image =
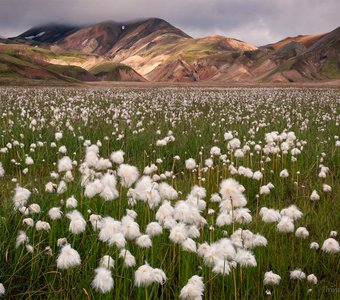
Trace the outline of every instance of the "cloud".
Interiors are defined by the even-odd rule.
[[[340,10],[340,1],[334,0],[229,0],[102,0],[1,0],[0,19],[0,35],[7,36],[14,36],[35,25],[54,22],[58,23],[87,24],[107,20],[125,21],[151,17],[161,17],[191,35],[197,37],[215,34],[220,34],[233,37],[258,45],[266,44],[290,36],[314,33],[326,32],[334,29],[340,25],[338,14]]]

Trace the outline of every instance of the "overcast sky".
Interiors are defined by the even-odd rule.
[[[258,46],[279,40],[288,36],[294,36],[300,34],[318,33],[331,31],[340,25],[340,0],[166,0],[33,0],[0,0],[0,35],[5,37],[18,35],[30,27],[44,23],[68,23],[77,24],[92,23],[106,20],[125,21],[151,17],[157,17],[162,18],[194,37],[201,37],[214,34],[219,34],[240,39]]]

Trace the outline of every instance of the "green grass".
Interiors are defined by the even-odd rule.
[[[96,76],[106,76],[104,77],[108,79],[107,80],[115,81],[119,81],[120,79],[119,71],[123,70],[128,71],[132,71],[132,68],[126,65],[118,63],[106,62],[95,66],[89,70],[90,73]]]
[[[332,56],[327,58],[325,63],[323,67],[322,66],[321,74],[325,76],[330,79],[339,79],[340,77],[340,70],[339,59],[336,57]]]
[[[309,246],[312,241],[322,244],[332,230],[339,230],[340,192],[340,150],[335,145],[335,136],[339,135],[340,91],[335,89],[192,89],[188,88],[140,89],[12,88],[0,88],[0,129],[2,133],[0,148],[16,140],[23,146],[14,146],[5,153],[0,152],[0,160],[6,172],[0,179],[0,281],[6,287],[6,299],[147,299],[178,299],[181,289],[192,275],[202,276],[205,284],[204,299],[236,299],[259,299],[266,299],[263,274],[271,270],[282,277],[281,284],[271,289],[273,299],[338,299],[338,294],[329,291],[332,287],[339,289],[339,255],[310,250]],[[79,168],[85,156],[84,142],[79,136],[94,143],[101,140],[100,157],[108,158],[112,151],[122,149],[125,153],[125,162],[134,165],[142,172],[144,167],[161,158],[157,173],[173,170],[175,177],[165,181],[182,193],[178,199],[185,199],[194,184],[201,184],[207,190],[207,207],[201,214],[209,223],[201,229],[201,237],[194,240],[198,243],[216,241],[233,231],[233,225],[221,227],[215,225],[219,205],[209,201],[211,194],[218,192],[218,186],[222,179],[233,177],[243,185],[253,220],[249,225],[236,224],[236,228],[248,229],[267,238],[269,246],[254,248],[257,267],[242,268],[238,266],[233,273],[225,276],[214,274],[196,254],[183,251],[169,240],[169,231],[164,229],[162,235],[152,238],[152,249],[142,250],[133,241],[128,241],[126,247],[136,258],[137,266],[130,269],[123,268],[118,249],[98,240],[98,235],[88,221],[85,233],[78,235],[70,234],[64,201],[73,194],[78,201],[78,209],[87,221],[91,212],[120,219],[128,205],[127,189],[118,187],[122,199],[106,202],[99,196],[89,199],[84,195]],[[256,213],[263,206],[280,209],[296,204],[303,213],[303,217],[295,222],[295,227],[305,226],[311,234],[306,240],[297,239],[293,233],[286,234],[277,232],[275,223],[266,225]],[[291,161],[291,153],[280,156],[269,154],[272,162],[265,162],[266,154],[254,151],[252,143],[265,145],[265,134],[274,131],[281,133],[285,129],[295,132],[298,141],[307,141],[295,163]],[[48,232],[40,232],[22,225],[23,215],[13,210],[12,196],[17,183],[33,192],[27,204],[38,203],[41,207],[41,213],[29,217],[50,222],[52,229]],[[68,184],[65,194],[45,193],[45,184],[50,181],[59,183],[62,176],[57,180],[50,178],[50,172],[58,170],[55,164],[63,155],[57,151],[62,144],[66,146],[68,156],[79,163],[73,170],[74,180]],[[112,291],[104,295],[97,292],[90,286],[102,255],[110,255],[117,261],[112,272],[115,285]],[[147,289],[134,287],[134,271],[145,262],[166,272],[167,280],[163,286],[154,284]],[[229,161],[224,163],[215,156],[214,168],[202,173],[202,182],[184,167],[184,160],[191,157],[199,161],[210,157],[211,146],[219,146]],[[73,248],[79,252],[82,262],[80,266],[66,271],[57,269],[56,260],[60,251],[57,245],[57,238],[66,237]],[[245,146],[247,141],[251,148],[242,159],[236,160],[227,149],[223,136],[226,131],[233,131]],[[262,169],[264,180],[260,182],[238,175],[232,176],[227,169],[230,162],[250,168],[254,171]],[[133,209],[138,213],[137,220],[144,233],[147,223],[154,220],[157,209],[149,211],[146,203],[139,201]],[[318,284],[314,286],[305,280],[299,282],[289,280],[289,271],[300,267],[307,275],[313,273],[318,277]],[[15,250],[15,241],[19,230],[25,230],[34,249],[33,255],[22,246]],[[60,220],[51,221],[47,215],[49,208],[59,206],[65,214]],[[176,140],[163,147],[156,147],[156,141],[166,136],[171,129]],[[325,180],[318,177],[321,153],[325,153],[323,164],[331,169]],[[272,181],[275,187],[270,195],[257,197],[260,186]],[[315,188],[321,196],[320,202],[313,202],[308,198]],[[322,192],[322,183],[330,184],[334,190],[328,194]],[[291,175],[286,179],[280,178],[278,174],[285,167]],[[25,155],[31,156],[35,163],[30,166],[25,166]],[[31,152],[30,145],[39,141],[45,144]],[[56,142],[53,134],[58,131],[63,131],[63,138]],[[52,258],[43,252],[46,246],[52,247]],[[207,215],[208,208],[215,209],[215,214]],[[37,120],[37,127],[30,126],[32,119]],[[173,162],[174,155],[179,155],[181,160]],[[57,149],[50,147],[52,141],[57,143]],[[118,134],[125,134],[123,139],[117,140]],[[27,167],[28,174],[21,172]],[[67,127],[68,122],[74,130]],[[213,225],[214,231],[208,229]]]

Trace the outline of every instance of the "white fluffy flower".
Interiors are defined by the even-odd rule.
[[[114,281],[112,277],[111,271],[109,269],[102,267],[100,267],[95,270],[96,275],[91,284],[94,289],[102,293],[106,293],[112,290],[114,286]]]
[[[38,204],[34,203],[30,205],[29,206],[28,208],[31,214],[39,214],[41,210],[40,206]]]
[[[188,235],[187,229],[184,223],[179,223],[173,227],[170,232],[169,239],[175,243],[182,243],[187,239]]]
[[[52,208],[48,211],[49,218],[50,217],[52,220],[56,220],[61,218],[62,216],[62,210],[61,212],[60,207],[54,207]]]
[[[253,267],[257,266],[257,263],[255,257],[252,252],[242,249],[238,249],[235,257],[235,261],[240,265],[246,267],[252,266]]]
[[[121,184],[125,187],[129,187],[138,179],[139,175],[139,173],[136,167],[126,164],[121,164],[118,169],[117,175],[121,178]]]
[[[215,146],[213,146],[210,151],[211,156],[212,155],[219,156],[221,155],[221,149],[219,147]]]
[[[174,188],[168,184],[164,182],[163,182],[159,184],[158,188],[160,195],[163,200],[173,200],[177,199],[178,195],[177,191]]]
[[[331,192],[332,191],[332,187],[330,185],[324,184],[323,185],[323,189],[322,187],[323,192]]]
[[[57,259],[57,267],[60,269],[67,269],[75,267],[81,264],[81,261],[79,253],[68,244],[67,244],[63,247],[62,247],[61,251]]]
[[[26,205],[27,201],[31,194],[31,193],[28,189],[17,186],[15,190],[15,193],[13,199],[14,204],[16,208],[19,208]]]
[[[34,163],[33,159],[31,157],[27,156],[25,160],[25,164],[28,165],[33,165]]]
[[[40,221],[37,221],[35,227],[37,231],[48,231],[52,228],[50,228],[50,224],[48,222],[42,221],[38,220]]]
[[[78,204],[78,201],[74,198],[73,194],[71,197],[66,200],[66,208],[76,208]]]
[[[280,173],[280,177],[283,178],[287,178],[289,175],[288,170],[286,169],[282,170]]]
[[[292,219],[286,216],[283,216],[280,221],[277,225],[277,229],[281,232],[287,232],[285,233],[293,232],[294,230],[294,224]]]
[[[55,138],[58,142],[63,136],[62,132],[56,132],[55,134]]]
[[[72,162],[72,161],[68,156],[64,156],[64,157],[58,160],[58,170],[59,174],[61,172],[71,171],[73,167]]]
[[[23,218],[22,224],[24,224],[30,227],[33,227],[34,226],[34,222],[32,218],[25,218],[24,220]]]
[[[280,212],[280,213],[282,216],[286,216],[295,221],[299,219],[303,216],[303,213],[294,205],[292,205],[287,208],[282,209]]]
[[[203,278],[196,275],[194,275],[189,279],[187,284],[181,289],[180,295],[180,299],[185,300],[202,300],[203,298],[204,287]]]
[[[300,269],[294,269],[296,270],[290,271],[290,277],[291,279],[302,280],[306,278],[306,274]]]
[[[115,264],[115,262],[112,257],[108,255],[105,255],[101,258],[100,263],[100,267],[103,267],[107,269],[113,269]]]
[[[121,150],[117,150],[119,151],[112,152],[110,156],[111,161],[117,164],[122,164],[124,161],[124,157],[125,153]]]
[[[136,265],[136,260],[134,256],[130,253],[131,252],[125,249],[122,249],[120,252],[119,257],[124,259],[124,266],[128,268]]]
[[[29,239],[27,235],[24,231],[20,231],[17,237],[16,242],[16,248],[17,248],[21,245],[25,245],[29,243]]]
[[[196,161],[192,158],[190,158],[185,161],[185,165],[186,169],[191,170],[195,169],[196,167]]]
[[[223,199],[226,200],[230,200],[232,204],[233,207],[242,207],[246,205],[247,201],[244,195],[243,194],[241,185],[235,180],[231,178],[225,180],[223,180],[220,185],[220,195],[221,193]]]
[[[86,222],[82,215],[79,211],[75,210],[74,210],[66,215],[71,221],[70,220],[69,230],[74,234],[78,234],[84,232],[86,228]]]
[[[310,249],[318,250],[319,248],[319,244],[316,242],[312,242],[310,245]]]
[[[148,224],[146,228],[146,233],[151,237],[156,236],[162,234],[162,228],[160,224],[156,222],[152,222]]]
[[[3,284],[1,282],[0,285],[0,297],[4,295],[5,295],[5,288]]]
[[[4,177],[5,173],[5,171],[1,162],[0,163],[0,177]]]
[[[271,271],[264,273],[264,285],[278,285],[280,283],[281,279],[281,277],[280,276],[276,274]]]
[[[166,280],[166,276],[164,272],[160,269],[153,268],[151,267],[146,263],[138,268],[135,272],[135,286],[140,287],[146,287],[152,284],[153,283],[164,284]]]
[[[321,200],[320,199],[320,197],[316,190],[313,190],[312,194],[310,196],[310,200],[315,201]]]
[[[322,250],[327,253],[336,253],[340,251],[340,247],[338,241],[337,241],[333,238],[329,238],[325,240],[322,246]]]
[[[262,218],[262,221],[266,223],[278,222],[281,218],[280,212],[277,210],[271,209],[265,208],[267,207],[262,207],[259,214]]]
[[[148,248],[152,247],[152,242],[150,238],[147,234],[139,236],[136,240],[136,244],[140,247],[143,248]]]
[[[317,278],[314,274],[309,274],[307,277],[307,281],[312,284],[317,284],[318,281]]]
[[[182,243],[182,247],[183,251],[186,251],[196,253],[197,249],[196,244],[196,242],[190,238],[188,238],[183,242]]]
[[[308,230],[304,227],[300,227],[296,229],[295,235],[296,237],[305,239],[306,238],[310,235],[309,234]]]

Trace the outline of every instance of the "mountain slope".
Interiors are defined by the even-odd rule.
[[[93,72],[93,68],[102,66],[104,61],[103,59],[93,56],[80,53],[71,53],[65,52],[57,54],[45,49],[34,47],[28,45],[14,44],[0,44],[0,83],[10,83],[24,84],[26,81],[30,83],[39,80],[48,82],[63,83],[79,83],[82,81],[116,80],[121,81],[146,81],[130,67],[123,65],[115,66],[114,73],[111,69],[111,74],[115,73],[115,76],[105,76],[105,74]]]
[[[172,81],[176,82],[201,81],[236,82],[301,82],[315,80],[324,80],[340,78],[340,28],[328,33],[291,37],[258,48],[239,40],[227,37],[215,35],[202,38],[193,38],[164,20],[154,18],[133,22],[121,22],[107,21],[92,25],[75,27],[76,26],[49,25],[33,28],[8,42],[24,44],[31,50],[39,46],[32,57],[32,61],[40,66],[42,61],[46,64],[56,65],[52,67],[48,66],[47,71],[56,72],[63,76],[74,77],[83,81],[92,76],[93,80],[101,80]]]
[[[105,55],[111,58],[117,54],[117,52],[136,47],[135,43],[145,44],[152,40],[156,35],[160,36],[168,34],[171,34],[178,37],[190,37],[164,20],[154,18],[136,22],[124,23],[120,23],[109,21],[81,28],[64,37],[56,42],[55,50],[63,51],[68,50],[81,50],[82,52],[103,55]]]
[[[23,39],[40,43],[54,43],[68,35],[79,28],[80,27],[68,25],[50,24],[46,24],[48,25],[38,26],[34,27],[26,31],[17,37],[15,38],[19,39]]]

